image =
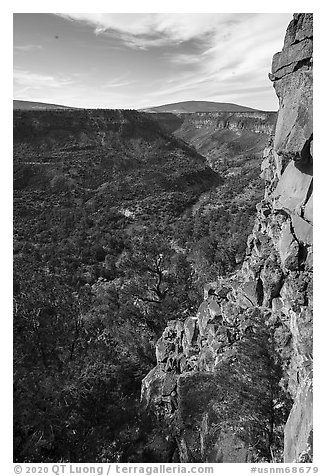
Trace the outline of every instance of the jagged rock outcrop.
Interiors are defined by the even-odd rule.
[[[280,294],[282,305],[281,311],[290,325],[293,349],[290,362],[287,370],[289,390],[295,401],[285,428],[284,457],[285,462],[297,460],[304,454],[309,455],[312,451],[312,237],[313,220],[312,209],[312,139],[313,135],[312,120],[313,116],[312,103],[312,72],[313,14],[295,14],[287,30],[283,50],[274,56],[271,77],[280,102],[280,107],[274,142],[274,154],[284,161],[290,159],[275,189],[271,194],[273,206],[273,216],[285,214],[286,221],[282,229],[287,227],[292,236],[292,243],[286,247],[285,252],[295,260],[290,268],[286,261],[283,264],[284,281]],[[291,245],[296,242],[295,253]]]
[[[261,176],[265,181],[266,187],[264,200],[257,205],[257,215],[252,233],[248,239],[247,254],[240,271],[227,278],[219,278],[205,287],[203,301],[196,315],[183,320],[170,321],[157,344],[157,366],[143,380],[142,399],[146,408],[151,408],[175,438],[178,446],[178,459],[182,462],[219,462],[282,461],[282,454],[277,455],[276,432],[284,429],[284,443],[283,458],[284,462],[311,461],[312,455],[312,171],[312,14],[295,14],[287,30],[283,51],[274,55],[271,76],[280,104],[274,142],[264,153]],[[260,426],[269,410],[259,405],[270,404],[270,417]],[[287,395],[292,398],[292,409],[287,411]],[[264,398],[270,390],[272,396],[264,402]],[[253,441],[263,441],[261,447]]]

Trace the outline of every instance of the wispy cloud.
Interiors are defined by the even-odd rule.
[[[102,87],[107,88],[118,88],[128,86],[135,83],[135,81],[133,80],[129,80],[125,79],[128,77],[125,75],[121,75],[123,76],[119,76],[108,81],[103,84]]]
[[[203,37],[214,31],[217,27],[233,22],[233,14],[184,13],[180,14],[158,13],[100,14],[94,13],[65,13],[59,15],[72,21],[78,21],[85,22],[91,25],[94,29],[95,34],[119,34],[122,41],[128,46],[143,49],[160,46],[178,44],[189,40],[193,38],[198,38]]]
[[[19,44],[15,46],[15,64],[14,81],[17,94],[25,93],[34,97],[58,98],[61,104],[66,97],[68,103],[84,106],[131,107],[139,108],[164,103],[194,99],[244,103],[252,107],[275,108],[277,100],[267,76],[269,71],[273,54],[281,49],[285,30],[292,14],[238,13],[129,13],[125,14],[63,13],[44,17],[44,21],[52,22],[68,41],[52,42],[50,58],[46,34],[29,31],[28,36],[19,35]]]
[[[14,85],[21,87],[25,89],[56,88],[60,88],[68,85],[72,85],[75,81],[70,78],[62,75],[55,76],[51,75],[31,72],[26,70],[16,68],[13,73]]]
[[[177,69],[177,77],[165,77],[157,94],[158,99],[170,94],[196,94],[196,89],[210,94],[215,89],[217,95],[227,87],[227,82],[232,83],[230,90],[234,91],[237,86],[240,92],[247,85],[248,74],[252,75],[250,80],[253,87],[262,77],[269,89],[267,75],[269,71],[272,55],[281,48],[286,24],[291,18],[290,13],[285,19],[285,14],[268,14],[250,13],[228,14],[221,13],[175,14],[102,14],[70,13],[61,15],[68,20],[89,23],[97,35],[107,35],[120,40],[126,47],[146,50],[161,47],[162,60]],[[185,45],[192,42],[192,48],[178,48],[177,45]],[[154,90],[149,96],[156,96]]]
[[[238,17],[234,16],[235,21],[225,24],[224,28],[216,28],[209,38],[209,44],[195,55],[192,62],[192,55],[171,55],[169,61],[181,67],[186,63],[189,69],[183,72],[182,82],[178,76],[169,81],[168,87],[160,87],[159,98],[172,96],[176,97],[181,96],[185,99],[197,98],[200,90],[202,99],[212,97],[216,100],[224,100],[236,102],[246,96],[250,98],[258,96],[264,89],[267,97],[271,90],[271,86],[267,77],[270,67],[273,54],[281,49],[287,20],[291,18],[290,14],[287,19],[278,14],[256,14]]]
[[[189,54],[181,53],[177,54],[170,52],[171,53],[165,55],[165,57],[169,62],[173,64],[182,66],[187,65],[194,65],[198,64],[201,60],[201,59],[200,55],[193,53]]]
[[[159,97],[178,94],[183,93],[187,91],[194,91],[205,84],[209,80],[206,78],[201,78],[195,75],[189,76],[187,80],[182,81],[178,81],[178,79],[173,80],[168,87],[164,87],[162,82],[161,86],[156,88],[156,90],[149,93],[148,94],[149,97]]]
[[[43,48],[42,45],[28,44],[26,45],[15,45],[14,47],[14,51],[17,51],[28,52],[32,50],[38,50]]]

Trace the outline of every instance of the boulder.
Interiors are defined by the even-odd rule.
[[[290,322],[290,326],[294,344],[298,356],[299,355],[301,360],[307,360],[312,358],[313,346],[313,319],[312,310],[306,307],[302,307],[300,311],[296,312],[291,311],[290,313],[291,317]]]
[[[206,328],[207,324],[211,317],[207,301],[204,301],[199,307],[197,314],[197,317],[200,335],[204,336]]]
[[[188,317],[184,323],[184,327],[185,339],[189,346],[191,345],[194,337],[196,326],[196,318],[192,317]]]
[[[171,395],[171,394],[175,389],[177,385],[177,378],[178,378],[175,372],[167,372],[164,378],[162,389],[162,395],[165,396]]]
[[[297,215],[294,215],[291,217],[293,229],[297,240],[302,243],[309,245],[312,245],[313,241],[313,226],[309,223]]]
[[[275,54],[273,58],[272,65],[272,73],[269,78],[273,81],[281,78],[287,74],[293,73],[297,69],[298,63],[299,63],[305,60],[309,60],[312,56],[313,48],[313,44],[311,39],[306,38],[300,42],[292,45],[285,49],[281,52]]]
[[[291,225],[289,221],[288,221],[283,225],[278,246],[282,267],[286,269],[293,270],[298,269],[298,261],[299,245],[297,241],[293,235],[291,229]]]
[[[279,298],[274,298],[272,301],[272,309],[273,313],[277,313],[281,311],[282,311],[283,307],[283,303],[282,299],[278,297]]]
[[[264,265],[261,271],[260,276],[262,284],[261,294],[262,296],[262,305],[265,306],[270,307],[271,301],[274,297],[278,297],[282,284],[283,274],[282,270],[279,265],[277,256],[272,252],[269,257],[265,261]]]
[[[310,378],[303,382],[299,389],[285,427],[284,434],[284,462],[289,463],[298,462],[302,453],[311,453],[312,434],[313,428],[313,406],[312,383]]]
[[[211,319],[212,319],[216,316],[220,316],[221,314],[221,308],[217,301],[214,298],[210,297],[207,301],[208,309]]]
[[[257,281],[255,280],[249,280],[244,283],[239,290],[239,305],[245,307],[255,306],[258,304],[257,287]]]
[[[142,381],[141,392],[141,401],[145,408],[154,405],[158,404],[161,400],[162,394],[163,382],[166,375],[161,365],[158,365],[150,371]]]
[[[176,337],[181,338],[182,332],[183,334],[184,327],[184,323],[182,321],[178,320],[177,319],[175,328],[177,335],[178,336]]]
[[[313,128],[312,97],[312,71],[299,71],[292,74],[287,75],[274,83],[275,90],[280,100],[280,104],[275,134],[274,147],[277,154],[292,158],[300,159],[306,144],[311,139]]]
[[[233,303],[229,301],[224,301],[226,302],[221,303],[221,310],[223,318],[225,321],[231,324],[234,323],[239,312],[238,307]]]
[[[190,347],[191,347],[191,343],[190,345],[186,336],[186,334],[184,331],[181,341],[181,343],[184,355],[186,355],[187,357]]]
[[[219,352],[223,347],[225,343],[222,341],[217,339],[215,336],[209,335],[208,338],[208,343],[210,348],[215,354]]]
[[[174,344],[166,340],[162,337],[158,339],[156,346],[156,356],[157,362],[158,364],[164,362],[166,362],[168,358],[170,353],[174,350]]]
[[[311,273],[306,272],[304,273],[293,272],[289,272],[280,291],[280,296],[283,301],[285,312],[289,311],[293,308],[295,308],[295,315],[300,308],[305,308],[310,299],[309,292],[309,286],[312,282],[312,278]]]
[[[258,232],[253,235],[254,239],[254,246],[253,248],[258,257],[262,257],[266,254],[266,250],[268,252],[270,246],[270,242],[269,238],[267,234],[260,232]]]
[[[273,195],[278,200],[275,203],[275,208],[284,209],[292,213],[298,211],[305,204],[312,181],[312,175],[306,174],[299,170],[294,161],[291,161],[287,166],[280,179]]]

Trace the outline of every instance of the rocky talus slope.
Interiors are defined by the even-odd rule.
[[[312,14],[295,14],[287,29],[283,50],[273,57],[271,77],[280,105],[273,145],[265,149],[261,176],[265,183],[265,198],[258,204],[254,227],[248,239],[247,254],[240,271],[227,278],[219,278],[205,287],[203,301],[195,315],[186,319],[170,321],[156,345],[157,365],[144,379],[142,386],[142,400],[146,409],[151,409],[178,446],[172,460],[184,462],[245,462],[252,461],[297,462],[312,461],[312,231],[313,227],[312,204]]]

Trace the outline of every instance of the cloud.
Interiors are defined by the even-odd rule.
[[[28,44],[26,45],[18,45],[14,46],[14,51],[21,51],[26,52],[37,49],[41,49],[43,48],[42,45]]]
[[[13,74],[14,84],[16,87],[23,88],[25,91],[30,89],[53,88],[61,88],[65,86],[71,85],[75,82],[71,78],[64,76],[57,76],[38,73],[34,73],[29,71],[16,68]]]
[[[108,33],[118,35],[127,46],[144,49],[160,46],[177,44],[195,38],[201,38],[206,36],[213,32],[219,27],[234,22],[234,14],[182,13],[140,13],[112,14],[106,13],[102,14],[92,13],[65,13],[59,15],[72,21],[86,22],[94,28],[95,35]],[[240,21],[243,15],[252,15],[250,14],[239,14],[236,21]]]
[[[235,21],[224,25],[224,28],[216,28],[209,38],[209,45],[202,49],[195,57],[195,61],[191,65],[191,54],[185,57],[188,66],[193,65],[183,77],[182,81],[178,81],[178,77],[170,83],[168,88],[164,87],[160,90],[160,96],[169,95],[179,95],[189,99],[191,94],[196,98],[200,94],[200,98],[213,97],[218,101],[227,99],[235,101],[247,95],[249,102],[251,97],[257,96],[265,90],[267,99],[272,93],[271,86],[267,76],[270,69],[272,56],[282,48],[285,28],[291,18],[290,14],[257,14],[240,17],[235,16]],[[182,66],[183,55],[175,55],[171,61],[178,65],[178,57]]]
[[[188,54],[183,53],[175,54],[171,53],[164,56],[166,57],[166,58],[170,63],[181,66],[186,65],[195,65],[200,62],[201,58],[200,59],[200,55],[194,53]]]
[[[124,75],[113,78],[102,85],[102,87],[107,88],[118,88],[128,86],[135,83],[135,81],[127,80],[127,75],[124,74]]]
[[[214,43],[206,50],[203,56],[205,60],[203,63],[207,72],[221,74],[216,78],[229,77],[232,71],[239,75],[249,72],[256,71],[259,76],[265,68],[265,74],[269,73],[271,60],[274,53],[282,48],[282,42],[284,35],[284,30],[290,18],[283,14],[256,14],[255,17],[248,18],[234,26],[230,27],[226,35],[221,33],[217,32],[214,39]]]
[[[78,62],[71,61],[71,69],[76,68],[77,76],[72,72],[67,75],[57,73],[69,70],[53,67],[46,75],[38,70],[28,71],[34,63],[18,63],[27,57],[17,54],[15,59],[20,66],[14,73],[16,89],[37,95],[43,91],[52,95],[66,94],[76,94],[76,103],[83,102],[88,105],[120,105],[124,107],[143,107],[155,104],[195,99],[235,102],[244,100],[253,107],[261,107],[263,95],[266,90],[266,104],[277,100],[267,76],[273,54],[281,49],[285,30],[293,15],[289,14],[240,13],[236,14],[212,13],[129,13],[125,14],[63,13],[58,15],[66,21],[81,23],[96,35],[89,44],[95,46],[94,54],[85,57],[85,61],[80,68]],[[16,51],[31,51],[39,46],[27,43],[16,47]],[[103,48],[114,48],[122,50],[117,55],[105,52],[103,57]],[[76,28],[78,35],[87,30]],[[96,63],[96,71],[91,73],[91,67]],[[137,88],[127,87],[136,82]],[[75,33],[72,23],[67,25]]]
[[[194,91],[198,90],[203,87],[204,84],[208,82],[208,78],[201,78],[197,76],[191,76],[187,79],[182,80],[184,81],[180,81],[177,79],[171,81],[169,87],[157,87],[155,91],[150,92],[146,95],[149,97],[158,97],[179,94],[181,94],[187,91]]]
[[[206,13],[171,14],[167,13],[107,14],[68,13],[60,15],[69,20],[89,23],[97,35],[107,35],[120,40],[126,47],[146,50],[161,47],[162,62],[170,63],[178,72],[178,78],[165,77],[163,87],[158,95],[180,93],[184,90],[194,90],[211,80],[211,89],[215,83],[217,94],[220,89],[221,82],[228,81],[239,84],[240,89],[247,80],[248,73],[252,75],[251,79],[253,86],[259,78],[263,78],[268,89],[267,75],[270,69],[271,58],[275,52],[281,49],[285,29],[292,15],[288,14],[280,14],[240,13],[236,14]]]

